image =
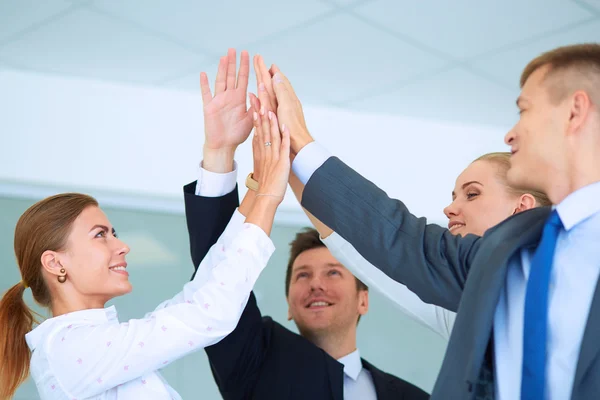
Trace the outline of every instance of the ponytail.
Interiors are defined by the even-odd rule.
[[[32,330],[36,315],[25,303],[23,296],[26,286],[23,281],[8,290],[0,300],[0,400],[8,399],[12,397],[21,383],[26,380],[29,374],[30,360],[31,353],[25,339],[25,335]]]
[[[52,301],[51,295],[42,272],[41,257],[46,250],[58,251],[64,249],[73,223],[85,208],[98,205],[97,201],[88,195],[73,193],[65,193],[49,197],[34,204],[21,215],[15,228],[14,245],[16,259],[23,281],[9,289],[0,300],[0,400],[11,398],[19,387],[29,376],[31,353],[24,336],[31,331],[38,315],[27,306],[23,298],[23,293],[29,284],[34,301],[42,307],[50,308]]]

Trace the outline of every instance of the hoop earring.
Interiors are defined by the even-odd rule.
[[[57,279],[59,283],[63,283],[67,280],[65,268],[61,268],[60,271],[61,274],[64,274],[59,276],[58,275]]]

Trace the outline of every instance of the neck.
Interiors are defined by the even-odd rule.
[[[570,194],[586,186],[600,181],[600,154],[591,151],[589,152],[583,152],[575,153],[565,169],[553,175],[551,182],[548,183],[549,188],[546,192],[549,198],[553,204],[558,204],[564,200]]]
[[[331,330],[326,330],[318,332],[307,332],[301,334],[314,344],[325,351],[333,358],[337,360],[353,352],[357,349],[356,340],[356,327],[348,329],[335,331]]]
[[[63,291],[61,294],[53,297],[51,308],[52,315],[55,317],[72,312],[90,309],[97,309],[104,308],[106,301],[98,298],[84,297],[73,295],[69,295]]]

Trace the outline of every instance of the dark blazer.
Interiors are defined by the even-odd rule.
[[[224,399],[229,400],[251,399],[264,400],[274,399],[281,400],[295,399],[310,400],[343,400],[343,365],[303,337],[292,332],[270,318],[262,316],[252,293],[236,329],[222,341],[205,349],[208,356],[215,380]],[[210,247],[222,233],[239,203],[237,189],[225,196],[218,198],[206,198],[195,195],[195,182],[184,187],[186,215],[193,261],[196,269]],[[371,373],[379,400],[422,400],[430,398],[428,394],[414,385],[384,372],[362,359],[364,368]]]
[[[539,208],[520,213],[487,231],[483,239],[470,234],[463,238],[454,236],[446,229],[436,225],[427,225],[425,218],[418,218],[411,214],[402,202],[390,198],[381,190],[336,158],[332,156],[312,175],[304,189],[302,206],[347,240],[368,260],[393,279],[404,284],[426,302],[438,305],[458,313],[441,370],[432,394],[432,399],[492,399],[494,394],[493,347],[493,320],[500,293],[503,288],[508,264],[512,257],[519,254],[520,249],[537,246],[550,208]],[[593,299],[577,366],[571,400],[600,399],[600,285],[598,285]]]

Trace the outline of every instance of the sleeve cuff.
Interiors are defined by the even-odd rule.
[[[331,249],[339,249],[341,250],[347,242],[340,236],[335,232],[332,232],[330,235],[324,238],[320,235],[320,239],[326,246],[327,247]]]
[[[234,190],[237,182],[237,173],[238,167],[236,162],[234,161],[233,171],[226,173],[217,173],[206,170],[202,166],[202,161],[200,164],[195,194],[204,197],[220,197],[230,193]]]
[[[313,141],[300,150],[296,156],[292,164],[292,171],[305,186],[315,171],[324,164],[327,159],[331,157],[331,154],[323,147],[315,141]]]

